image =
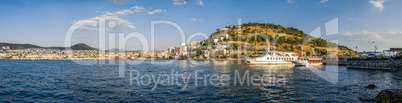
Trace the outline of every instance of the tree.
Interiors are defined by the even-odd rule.
[[[205,42],[204,41],[203,46],[208,46],[208,44],[209,43]]]
[[[186,58],[186,55],[182,55],[181,54],[180,59],[182,59]]]
[[[236,43],[232,43],[232,47],[235,49],[239,49],[238,48],[239,45]]]
[[[221,56],[223,57],[221,58],[226,59],[226,56],[224,55]]]
[[[287,43],[293,44],[293,40],[292,42],[291,38],[287,38],[286,40],[286,44]]]
[[[238,55],[237,54],[233,54],[232,57],[233,58],[238,58]]]
[[[261,42],[262,41],[262,37],[258,36],[257,37],[257,42]]]
[[[247,30],[243,30],[243,33],[249,33],[249,31]]]
[[[237,26],[233,26],[232,30],[233,29],[237,29]]]
[[[282,36],[283,37],[279,37],[279,39],[277,41],[278,44],[281,44],[285,42],[286,38]]]
[[[295,49],[293,45],[293,44],[290,45],[291,51],[294,51]]]
[[[309,56],[310,56],[311,53],[310,52],[306,52],[306,55]]]
[[[311,42],[317,46],[320,47],[325,47],[326,45],[326,41],[320,38],[318,38],[311,41]]]

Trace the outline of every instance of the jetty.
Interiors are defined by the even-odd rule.
[[[363,69],[368,69],[385,70],[402,70],[402,57],[400,56],[396,57],[390,57],[386,58],[382,57],[376,57],[358,58],[348,58],[347,62],[346,67],[350,68]]]

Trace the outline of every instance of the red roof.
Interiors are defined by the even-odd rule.
[[[402,48],[390,48],[390,50],[402,50]]]

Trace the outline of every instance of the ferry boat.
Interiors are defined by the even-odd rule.
[[[297,59],[299,60],[293,61],[291,62],[294,63],[296,67],[297,66],[318,66],[323,64],[322,62],[322,58],[320,57],[305,57],[301,58]]]
[[[243,59],[246,64],[249,65],[282,65],[292,65],[292,62],[290,61],[294,61],[297,60],[298,56],[293,56],[291,52],[265,52],[267,53],[263,53],[261,56],[255,57],[251,57],[247,56]]]

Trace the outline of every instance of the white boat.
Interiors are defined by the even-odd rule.
[[[246,64],[251,65],[257,64],[263,65],[261,64],[268,65],[292,65],[292,62],[290,61],[294,61],[297,60],[298,56],[293,56],[291,52],[267,52],[257,57],[253,57],[245,56],[247,57],[242,60],[244,60]]]
[[[294,66],[318,66],[323,64],[322,62],[322,58],[320,57],[309,57],[307,58],[299,58],[298,60],[294,61],[291,62],[294,64],[296,65]]]

